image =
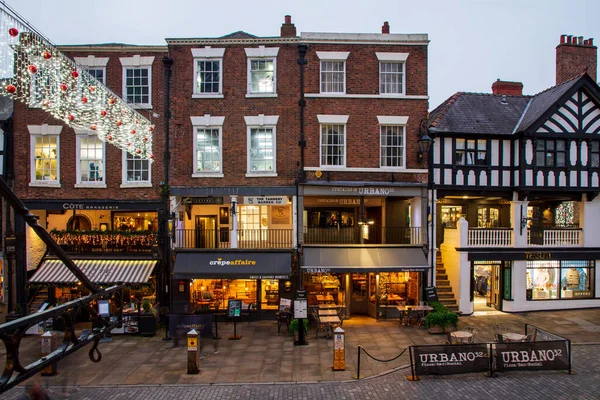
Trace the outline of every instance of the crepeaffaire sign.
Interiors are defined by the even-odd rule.
[[[457,345],[439,346],[414,346],[415,364],[415,372],[419,375],[445,375],[478,372],[485,372],[489,370],[489,348],[486,344],[476,345],[471,344],[466,346]]]

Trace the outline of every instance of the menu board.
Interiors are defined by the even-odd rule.
[[[439,301],[438,299],[437,288],[434,286],[429,286],[425,288],[425,293],[427,302],[430,304],[435,301]]]
[[[240,300],[230,299],[232,300],[228,300],[227,315],[230,318],[240,317],[241,315],[242,301]]]

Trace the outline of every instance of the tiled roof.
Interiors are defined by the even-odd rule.
[[[488,94],[458,92],[432,111],[430,115],[430,127],[432,132],[445,132],[475,134],[511,134],[519,121],[523,112],[531,98],[530,96],[508,96]]]

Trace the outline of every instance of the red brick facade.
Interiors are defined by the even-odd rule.
[[[593,38],[584,40],[583,37],[574,37],[571,35],[562,35],[560,44],[556,48],[556,85],[560,84],[584,73],[588,73],[596,83],[597,77],[597,47],[593,45]]]

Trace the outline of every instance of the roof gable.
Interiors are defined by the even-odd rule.
[[[243,31],[237,31],[223,36],[218,39],[253,39],[258,37],[256,36]]]
[[[572,133],[576,134],[583,133],[593,133],[598,134],[600,131],[600,109],[597,103],[587,94],[585,89],[581,89],[576,92],[553,114],[549,117],[537,128],[536,132],[545,133]]]

